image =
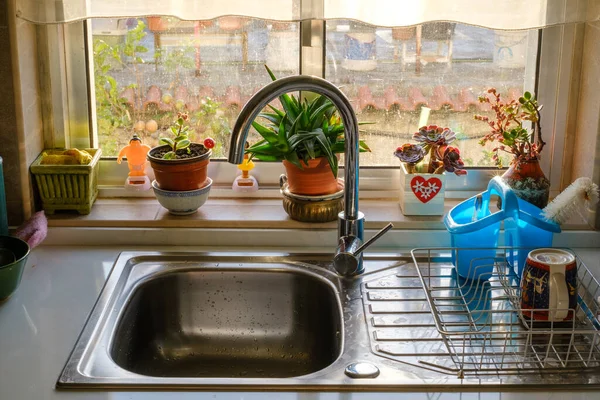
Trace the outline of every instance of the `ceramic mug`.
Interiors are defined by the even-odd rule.
[[[525,318],[537,321],[552,321],[556,322],[571,321],[577,304],[577,289],[576,285],[577,271],[577,265],[574,255],[564,250],[548,248],[532,250],[526,260],[521,279],[521,307]]]

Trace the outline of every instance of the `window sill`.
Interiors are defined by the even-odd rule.
[[[293,220],[284,212],[281,199],[256,199],[212,198],[194,214],[187,216],[173,216],[154,199],[107,199],[97,199],[89,215],[80,215],[69,213],[58,213],[48,216],[50,227],[104,227],[159,228],[227,228],[252,229],[336,229],[338,222],[318,223],[306,223]],[[366,215],[366,229],[380,229],[390,222],[394,223],[395,229],[445,229],[442,216],[404,216],[397,201],[389,200],[362,200],[359,209]],[[460,201],[457,200],[446,200],[446,212]]]
[[[194,214],[187,216],[173,216],[153,198],[101,198],[96,201],[90,214],[84,215],[63,212],[48,216],[50,227],[88,227],[111,228],[197,228],[248,229],[283,229],[328,230],[336,229],[338,222],[318,223],[305,223],[292,220],[284,211],[281,199],[257,199],[211,198]],[[381,229],[389,222],[393,222],[395,230],[445,230],[442,216],[404,216],[396,199],[365,199],[360,202],[360,209],[366,216],[366,229]],[[582,221],[575,221],[562,227],[565,230],[590,230]],[[447,212],[462,200],[446,198],[445,203],[445,211]]]

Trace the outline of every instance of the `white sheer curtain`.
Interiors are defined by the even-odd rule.
[[[86,18],[111,17],[127,17],[157,15],[167,15],[186,20],[212,19],[220,16],[235,15],[274,20],[290,21],[304,19],[353,19],[380,26],[408,26],[431,21],[452,21],[498,29],[524,29],[576,22],[600,20],[600,0],[202,0],[17,0],[17,17],[36,23],[58,23],[74,21]]]

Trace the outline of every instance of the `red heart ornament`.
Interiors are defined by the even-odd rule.
[[[415,176],[411,181],[410,185],[412,190],[415,195],[422,203],[426,203],[433,199],[440,191],[442,187],[442,183],[440,179],[433,177],[426,180],[426,179],[421,176]]]

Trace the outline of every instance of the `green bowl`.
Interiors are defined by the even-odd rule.
[[[14,255],[15,261],[4,265],[0,265],[0,301],[1,301],[9,297],[17,288],[20,283],[30,250],[29,245],[24,241],[18,238],[7,236],[0,236],[0,249],[11,251]]]

